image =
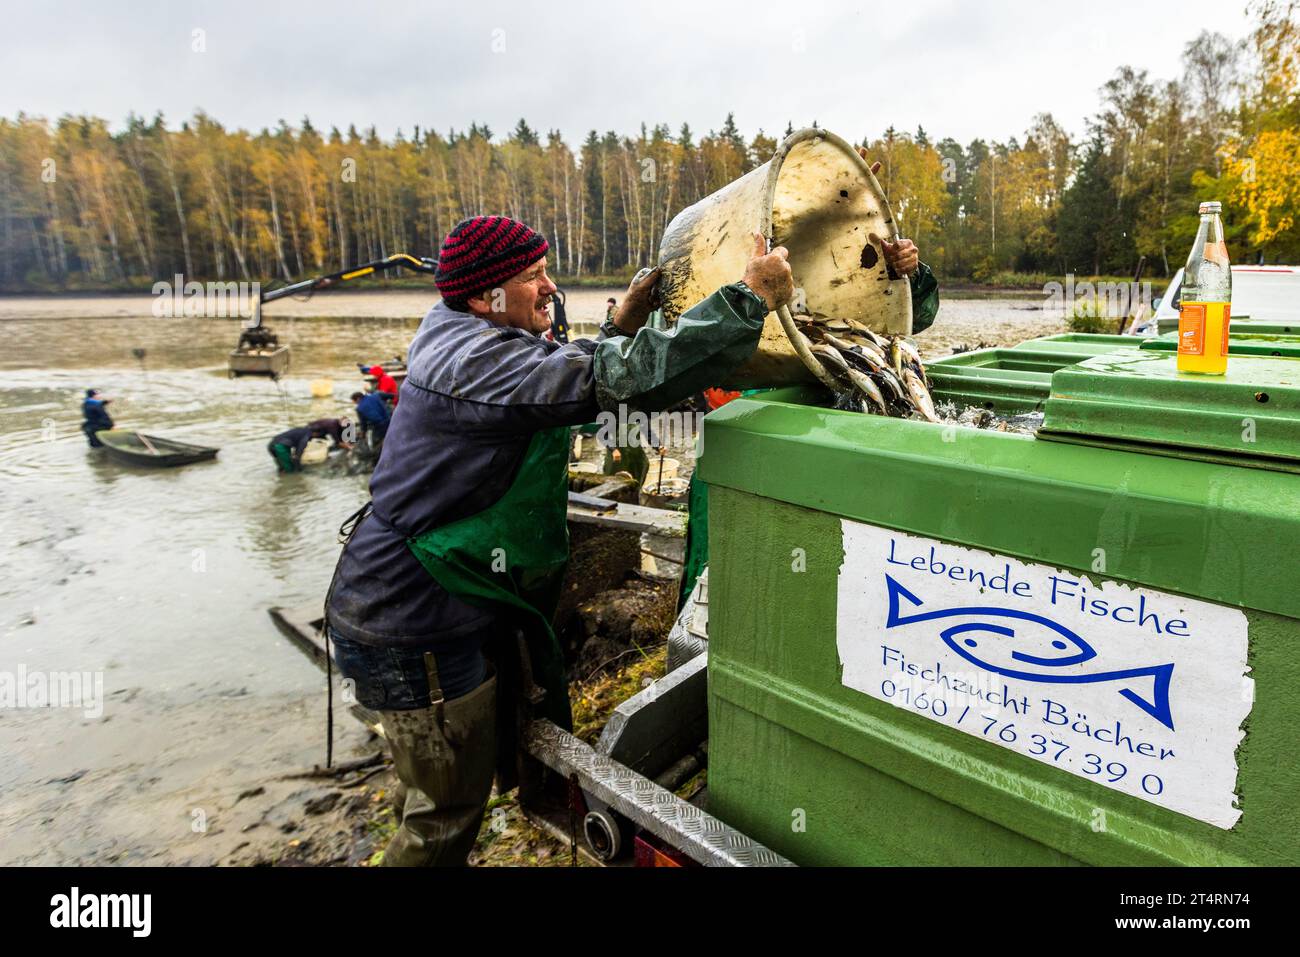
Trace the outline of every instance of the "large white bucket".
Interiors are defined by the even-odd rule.
[[[328,458],[328,454],[332,444],[330,440],[321,438],[315,438],[310,440],[300,456],[300,464],[304,466],[324,463]]]
[[[911,296],[907,279],[890,280],[880,247],[868,239],[871,234],[894,241],[899,234],[886,198],[870,168],[851,145],[828,131],[809,128],[793,133],[779,145],[772,159],[678,214],[669,225],[660,245],[659,262],[663,272],[658,288],[665,316],[670,321],[726,284],[740,280],[753,250],[755,231],[788,250],[796,291],[791,313],[856,319],[882,334],[911,334]],[[814,375],[796,353],[776,315],[769,313],[757,353],[721,385],[738,389],[811,381]]]

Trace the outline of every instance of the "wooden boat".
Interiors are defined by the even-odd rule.
[[[161,437],[148,435],[129,430],[116,429],[97,432],[96,437],[101,441],[112,458],[126,464],[150,467],[174,467],[212,459],[218,454],[218,448],[195,445]]]
[[[322,670],[326,670],[326,660],[334,658],[334,645],[330,645],[327,653],[324,632],[323,602],[317,601],[291,608],[277,606],[269,609],[269,614],[279,631],[301,650]],[[382,724],[379,714],[356,703],[351,703],[349,710],[372,730],[382,734]]]
[[[385,366],[385,372],[392,377],[399,386],[404,381],[407,376],[407,369],[388,370]],[[378,382],[378,377],[366,373],[363,377],[367,384],[373,387]]]

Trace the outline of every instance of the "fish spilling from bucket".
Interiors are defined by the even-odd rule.
[[[835,403],[838,408],[897,417],[920,417],[931,422],[938,422],[928,378],[916,348],[902,336],[884,337],[855,320],[814,317],[796,317],[798,332],[803,335],[811,353],[843,388]]]
[[[971,405],[963,407],[954,402],[950,401],[936,406],[936,411],[942,423],[994,432],[1034,435],[1043,424],[1045,414],[1041,411],[1014,413],[997,412],[981,406]]]

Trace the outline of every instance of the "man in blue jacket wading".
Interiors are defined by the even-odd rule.
[[[98,448],[104,446],[95,433],[101,431],[114,429],[114,423],[107,409],[107,405],[111,400],[101,397],[102,393],[98,390],[93,388],[87,388],[82,406],[83,416],[82,430],[87,437],[89,444],[92,448]]]
[[[375,393],[367,394],[355,391],[351,397],[355,407],[359,422],[371,448],[377,449],[383,444],[391,418],[391,414],[388,404]]]
[[[408,370],[370,486],[372,505],[361,513],[340,556],[326,610],[337,663],[361,704],[380,713],[399,779],[399,828],[383,855],[386,865],[464,865],[476,837],[496,772],[502,792],[513,786],[518,726],[529,716],[548,717],[567,729],[571,724],[564,663],[550,625],[568,554],[566,518],[569,427],[593,421],[601,411],[660,410],[719,380],[755,351],[767,313],[794,295],[785,249],[767,252],[761,236],[743,275],[685,313],[671,332],[646,328],[657,271],[633,282],[620,310],[602,326],[602,339],[558,343],[545,339],[555,286],[546,274],[548,241],[525,225],[501,216],[482,216],[459,223],[443,242],[435,281],[443,299],[426,315],[409,349]]]

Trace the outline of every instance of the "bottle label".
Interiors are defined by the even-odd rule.
[[[1201,303],[1188,303],[1184,301],[1181,305],[1178,332],[1178,353],[1184,355],[1203,355],[1205,350],[1204,334],[1205,330],[1206,306]]]
[[[1230,304],[1225,303],[1223,306],[1221,354],[1227,357],[1229,350]]]

